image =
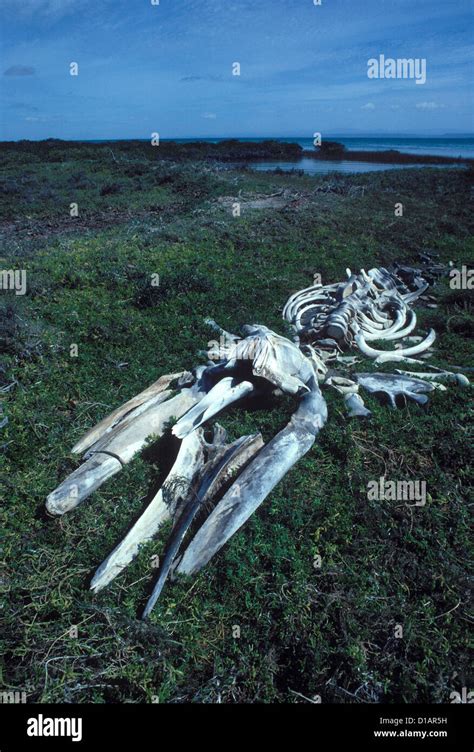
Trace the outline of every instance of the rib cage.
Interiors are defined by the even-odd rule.
[[[397,274],[382,267],[371,269],[367,274],[363,268],[358,274],[353,274],[350,269],[346,270],[347,280],[338,284],[323,285],[318,284],[293,294],[288,300],[283,310],[283,317],[292,327],[295,333],[295,340],[300,346],[306,344],[311,346],[318,357],[325,361],[336,361],[340,351],[355,345],[367,356],[377,358],[381,353],[366,344],[372,340],[385,340],[390,341],[402,339],[413,331],[416,325],[416,315],[409,305],[425,292],[429,285],[420,274],[413,274],[411,290]],[[416,351],[411,347],[411,354],[421,353],[434,342],[434,333],[430,332],[425,341],[416,345]]]

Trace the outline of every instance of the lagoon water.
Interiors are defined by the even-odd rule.
[[[379,163],[361,162],[345,160],[333,160],[327,161],[308,158],[303,158],[292,162],[286,161],[264,161],[244,163],[249,167],[255,170],[262,171],[268,171],[278,169],[283,171],[302,170],[307,174],[325,174],[333,172],[346,173],[358,173],[373,172],[397,169],[413,169],[427,167],[443,168],[446,167],[453,167],[453,165],[394,164],[392,163],[387,164]]]
[[[333,137],[335,141],[343,144],[348,150],[373,152],[393,149],[405,154],[413,154],[452,157],[461,157],[474,159],[474,138],[470,137],[457,138],[447,137],[434,138],[382,137]],[[301,169],[308,174],[325,174],[330,172],[355,173],[372,172],[395,169],[409,169],[425,167],[451,167],[455,165],[397,164],[372,163],[349,161],[327,161],[304,158],[293,162],[268,162],[252,163],[252,168],[259,170],[270,170],[279,167],[283,170]],[[297,143],[306,150],[314,150],[312,138],[295,138],[277,139],[284,142]]]

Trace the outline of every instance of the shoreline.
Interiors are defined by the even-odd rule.
[[[318,160],[331,161],[347,161],[374,162],[386,164],[446,164],[474,166],[474,159],[466,157],[454,157],[423,154],[406,154],[397,150],[372,151],[360,150],[346,150],[336,155],[335,154],[320,152],[315,153],[309,150],[303,150],[301,157]]]
[[[474,167],[474,158],[471,157],[405,153],[395,149],[373,150],[357,150],[347,149],[342,143],[335,141],[325,141],[318,150],[304,149],[299,143],[275,140],[243,141],[236,139],[224,139],[217,142],[201,141],[184,141],[163,140],[156,146],[143,140],[69,141],[51,138],[38,141],[0,142],[0,152],[11,149],[21,152],[33,149],[42,153],[47,160],[50,152],[59,149],[70,149],[73,153],[85,149],[90,150],[91,155],[100,154],[103,149],[132,153],[147,146],[153,149],[159,159],[178,161],[199,161],[211,163],[232,163],[243,166],[252,162],[280,162],[297,163],[302,159],[311,159],[317,161],[380,163],[381,164],[446,165]]]

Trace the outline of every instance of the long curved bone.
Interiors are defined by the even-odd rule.
[[[403,309],[399,309],[396,313],[395,321],[388,327],[380,331],[372,329],[366,332],[363,326],[362,328],[365,341],[382,339],[387,340],[398,339],[404,335],[399,333],[405,331],[402,328],[406,322],[406,313]]]
[[[294,464],[311,448],[319,431],[327,420],[327,408],[316,382],[311,391],[303,397],[299,407],[286,427],[275,436],[259,453],[241,474],[204,523],[184,553],[176,569],[178,573],[191,574],[199,571],[244,523],[264,500],[275,486]]]
[[[193,501],[196,496],[191,489],[196,477],[200,483],[199,502],[206,503],[218,489],[217,477],[222,483],[226,472],[232,472],[242,467],[248,459],[263,443],[260,434],[248,437],[243,437],[229,446],[225,445],[225,431],[216,425],[213,440],[209,443],[205,438],[203,429],[198,429],[189,434],[183,439],[175,462],[163,485],[122,541],[98,568],[91,582],[91,589],[96,593],[111,582],[138,554],[140,546],[154,537],[163,523],[179,510],[183,514],[188,514],[186,502]],[[161,590],[169,570],[166,561],[160,567],[160,577],[158,581]],[[178,525],[182,527],[181,518],[178,514]]]
[[[393,354],[399,358],[409,357],[424,352],[432,345],[436,338],[436,332],[432,328],[425,339],[418,344],[405,348],[401,348],[395,352],[380,350],[373,348],[367,344],[365,337],[360,331],[356,334],[355,339],[357,345],[363,354],[371,358],[376,359],[376,363],[383,363],[388,362],[393,359]]]
[[[363,312],[361,310],[358,314],[358,318],[361,323],[361,328],[365,329],[366,328],[372,331],[376,332],[380,332],[384,331],[387,326],[387,319],[382,322],[378,321],[375,317],[371,318]]]
[[[239,381],[232,377],[225,377],[220,381],[193,407],[173,426],[172,433],[178,438],[183,438],[233,402],[239,400],[255,391],[255,386],[249,381]]]
[[[396,339],[403,339],[413,331],[416,327],[417,321],[417,317],[415,312],[411,310],[409,313],[409,323],[402,329],[398,329],[395,334],[390,333],[383,337],[388,341]],[[421,342],[424,338],[420,337],[419,342]]]
[[[147,507],[122,541],[112,552],[97,570],[91,582],[91,589],[97,592],[110,582],[114,578],[127,566],[138,553],[139,546],[152,538],[157,532],[160,527],[171,515],[171,509],[170,500],[165,501],[166,489],[173,487],[173,481],[179,479],[185,486],[187,492],[191,482],[203,462],[204,452],[204,445],[203,433],[202,429],[190,434],[183,439],[176,459],[164,483]],[[178,494],[182,493],[182,484],[177,488]]]
[[[461,386],[469,386],[471,381],[463,374],[442,370],[439,372],[413,372],[402,370],[397,370],[397,373],[408,376],[415,377],[419,379],[431,381],[450,381]]]
[[[114,475],[141,450],[150,436],[161,437],[166,426],[173,418],[180,417],[202,397],[204,387],[199,377],[191,387],[185,388],[169,399],[153,403],[145,410],[140,412],[134,421],[124,420],[123,429],[110,432],[110,441],[101,446],[100,451],[90,452],[86,462],[75,471],[56,489],[47,497],[46,506],[49,512],[56,515],[61,515],[74,508],[83,501],[105,481]],[[202,375],[204,369],[199,370]]]
[[[182,542],[194,519],[202,507],[210,502],[229,479],[246,465],[250,459],[264,444],[260,434],[241,437],[230,445],[223,445],[226,436],[225,431],[217,427],[221,434],[217,441],[215,435],[212,447],[215,452],[215,457],[207,460],[200,474],[199,486],[195,492],[191,492],[189,501],[183,510],[175,526],[163,556],[158,578],[143,614],[143,618],[147,617],[153,608],[161,592]]]
[[[160,378],[143,391],[116,409],[85,434],[73,447],[70,452],[80,454],[89,448],[121,421],[125,415],[133,413],[136,416],[136,410],[145,403],[149,402],[151,398],[164,392],[173,381],[185,378],[192,379],[192,375],[188,372],[182,371],[183,372],[165,375]]]
[[[146,420],[148,421],[152,412],[150,408],[153,408],[153,412],[158,412],[157,407],[174,395],[172,391],[167,389],[155,395],[125,414],[122,418],[104,432],[102,434],[98,440],[89,447],[83,456],[84,459],[89,459],[90,457],[103,451],[107,453],[113,452],[115,454],[118,448],[117,443],[117,439],[122,432],[127,428],[136,422],[137,418],[146,412]],[[117,454],[117,458],[123,462],[122,457]],[[115,447],[115,452],[112,448]]]

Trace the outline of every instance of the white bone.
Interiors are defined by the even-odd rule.
[[[47,498],[46,504],[48,511],[54,514],[62,514],[76,507],[100,486],[106,480],[114,475],[142,449],[150,436],[161,436],[172,417],[180,417],[203,396],[202,385],[199,378],[192,387],[183,389],[175,396],[163,402],[153,404],[138,415],[137,419],[130,422],[124,421],[123,430],[110,432],[110,441],[102,442],[100,451],[96,452],[90,451],[87,461],[63,481]]]
[[[392,360],[394,355],[395,359],[401,357],[405,357],[421,353],[428,349],[432,345],[436,338],[436,333],[432,328],[424,340],[420,343],[410,347],[399,349],[396,353],[388,351],[378,350],[369,346],[366,342],[365,338],[361,332],[357,333],[355,338],[358,346],[362,353],[371,358],[376,358],[378,363],[383,363]]]
[[[198,427],[232,403],[246,396],[255,391],[255,387],[250,381],[244,381],[238,382],[232,377],[227,377],[222,379],[193,407],[176,423],[172,429],[172,433],[178,438],[183,438]]]
[[[409,376],[414,376],[421,379],[432,380],[432,381],[445,380],[457,383],[461,386],[469,386],[471,381],[464,375],[459,373],[455,373],[448,371],[441,371],[437,373],[429,372],[412,372],[404,370],[397,370],[398,373]]]
[[[372,415],[371,411],[366,408],[363,400],[359,394],[354,392],[355,393],[348,393],[344,396],[344,400],[347,408],[349,417],[369,417]]]
[[[78,454],[82,453],[100,439],[103,434],[111,430],[123,417],[166,389],[172,381],[182,378],[186,375],[190,377],[192,376],[186,372],[182,371],[177,373],[165,375],[161,377],[147,388],[116,409],[85,434],[74,446],[71,451]]]
[[[202,507],[210,502],[223,486],[227,482],[246,465],[252,456],[262,448],[263,442],[261,435],[245,436],[238,439],[229,446],[224,443],[226,435],[224,430],[217,426],[212,444],[206,445],[206,454],[207,460],[200,469],[199,486],[192,494],[182,511],[174,527],[169,541],[163,554],[158,577],[144,611],[142,618],[147,618],[154,606],[159,596],[174,562],[175,557],[184,538],[194,519]]]
[[[170,509],[164,498],[163,489],[171,486],[173,480],[177,479],[185,485],[190,483],[202,461],[202,433],[197,431],[187,435],[182,442],[176,459],[163,485],[125,537],[98,568],[91,582],[90,588],[96,592],[100,590],[119,574],[133,559],[137,555],[140,546],[154,536],[164,521],[170,518]]]
[[[286,427],[261,449],[252,462],[247,466],[211,513],[197,533],[186,550],[176,569],[178,573],[192,574],[202,568],[227,541],[247,520],[291,467],[311,448],[320,429],[327,419],[327,407],[316,384],[312,390],[303,397],[299,407]]]

